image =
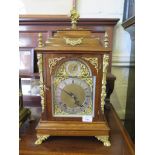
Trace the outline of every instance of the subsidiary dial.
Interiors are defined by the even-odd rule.
[[[74,60],[70,61],[66,64],[66,72],[71,76],[78,76],[80,73],[80,63],[78,61]]]

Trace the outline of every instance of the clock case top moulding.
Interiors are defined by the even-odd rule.
[[[42,41],[42,35],[43,34],[39,33],[38,37],[38,47],[34,49],[37,54],[39,71],[40,77],[40,92],[42,109],[42,113],[41,118],[37,127],[36,126],[37,138],[35,144],[40,144],[50,136],[95,136],[98,140],[102,141],[105,146],[110,146],[109,135],[110,129],[104,115],[104,102],[106,94],[106,77],[109,60],[109,51],[111,51],[109,45],[108,34],[105,30],[103,45],[99,39],[99,38],[94,37],[90,30],[81,29],[76,27],[72,18],[72,28],[58,31],[44,43]],[[95,96],[94,109],[94,116],[92,122],[83,122],[81,117],[54,117],[52,114],[52,95],[51,90],[52,88],[51,83],[51,79],[54,75],[59,65],[68,60],[78,60],[83,61],[89,66],[91,70],[93,75],[96,76]]]

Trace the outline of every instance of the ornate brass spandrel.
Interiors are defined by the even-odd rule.
[[[38,64],[40,79],[40,92],[41,100],[42,112],[44,112],[45,106],[45,101],[44,90],[44,86],[43,82],[44,84],[43,79],[43,68],[42,64],[43,66],[42,61],[42,54],[37,54],[38,63],[36,64]]]
[[[85,64],[81,63],[80,66],[81,67],[80,74],[81,77],[87,77],[91,76],[90,70],[88,68]]]
[[[69,45],[73,46],[80,45],[82,43],[83,39],[84,38],[69,38],[63,37],[63,39],[64,39],[66,44]]]
[[[104,144],[104,146],[108,147],[112,145],[111,144],[109,140],[109,136],[95,136],[96,138]]]
[[[56,72],[55,75],[60,77],[63,76],[68,76],[68,73],[67,73],[64,65],[61,65]]]
[[[59,114],[63,115],[67,114],[63,111],[61,109],[57,104],[56,105],[54,101],[54,114],[57,115],[61,115]]]
[[[89,78],[83,78],[85,79],[81,78],[82,79],[91,87],[93,86],[93,80]]]
[[[46,140],[47,139],[49,139],[47,138],[51,136],[49,135],[37,135],[37,140],[35,142],[36,146],[37,145],[43,144],[41,143]]]
[[[76,29],[77,27],[77,21],[78,21],[80,16],[75,7],[73,7],[73,9],[69,12],[71,13],[70,17],[71,19],[72,29]]]
[[[107,48],[109,47],[109,39],[108,34],[109,33],[105,32],[104,39],[104,47]]]
[[[106,93],[106,79],[107,71],[109,63],[109,55],[106,55],[106,53],[103,57],[103,72],[102,81],[102,85],[101,100],[101,107],[103,114],[104,112],[104,108]]]
[[[51,58],[48,60],[50,71],[50,75],[52,72],[54,67],[58,62],[64,58],[66,57],[57,57],[55,58]]]
[[[38,47],[43,47],[44,46],[43,43],[43,37],[42,33],[39,33],[38,36]]]
[[[54,79],[54,84],[56,88],[58,84],[62,81],[68,78],[66,77],[68,76],[59,76],[55,78]]]
[[[98,74],[98,58],[94,57],[82,57],[83,59],[87,61],[94,66]]]

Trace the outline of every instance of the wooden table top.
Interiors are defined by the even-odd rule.
[[[94,137],[51,137],[40,145],[35,145],[34,143],[36,139],[35,128],[38,122],[38,119],[30,123],[25,123],[25,124],[20,130],[20,136],[21,140],[19,143],[20,151],[19,149],[20,155],[134,155],[134,146],[130,138],[125,129],[122,125],[115,111],[112,106],[111,104],[109,110],[105,110],[105,114],[107,118],[109,125],[111,129],[110,136],[111,145],[110,147],[106,147]]]

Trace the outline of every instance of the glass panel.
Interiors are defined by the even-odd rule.
[[[39,79],[27,78],[23,78],[21,79],[22,87],[22,91],[23,95],[40,96],[38,95],[40,95],[39,84]]]
[[[19,67],[21,68],[19,68],[20,74],[28,74],[33,73],[33,52],[28,50],[23,50],[25,51],[20,51],[20,63]]]
[[[123,21],[127,20],[132,17],[135,16],[135,0],[125,0],[124,5],[123,19]]]

